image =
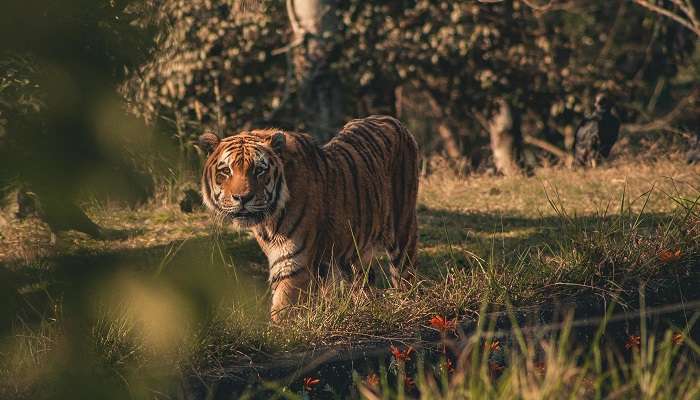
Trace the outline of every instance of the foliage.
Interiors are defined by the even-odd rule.
[[[0,83],[0,188],[17,179],[38,193],[45,211],[61,208],[82,193],[111,194],[117,198],[143,198],[145,189],[126,156],[129,147],[143,149],[148,148],[150,132],[142,123],[126,114],[115,89],[133,67],[142,64],[149,57],[151,42],[149,29],[134,26],[135,11],[131,11],[133,1],[76,1],[58,3],[50,1],[21,2],[0,16],[0,34],[2,75]]]
[[[263,119],[279,103],[286,80],[284,57],[270,55],[271,51],[284,45],[284,31],[286,24],[283,2],[266,1],[263,13],[255,15],[242,15],[227,1],[201,1],[167,0],[160,2],[153,1],[142,15],[143,23],[150,22],[163,28],[157,38],[157,50],[151,62],[142,66],[138,74],[124,88],[134,110],[150,121],[161,116],[174,123],[179,130],[187,128],[189,133],[193,127],[185,125],[191,121],[210,126],[217,131],[224,131]]]
[[[694,48],[694,35],[671,21],[657,17],[625,1],[601,2],[568,2],[565,8],[541,12],[518,0],[491,3],[453,2],[438,0],[409,0],[385,3],[353,1],[340,3],[336,11],[341,25],[333,41],[336,51],[329,53],[329,63],[342,79],[346,119],[374,113],[398,113],[402,102],[411,103],[427,96],[432,100],[417,105],[421,117],[446,119],[452,127],[472,136],[480,131],[479,117],[488,114],[495,98],[504,97],[530,118],[529,134],[543,133],[547,139],[559,141],[563,138],[549,131],[559,131],[576,124],[597,91],[608,90],[618,101],[618,110],[627,122],[650,117],[659,109],[669,108],[683,92],[672,89],[671,81]],[[183,128],[187,121],[195,121],[194,132],[206,125],[228,134],[246,126],[273,125],[301,129],[306,125],[298,118],[300,107],[292,63],[283,53],[290,37],[284,8],[277,2],[264,2],[259,12],[240,14],[226,2],[165,0],[155,17],[160,21],[172,21],[160,36],[157,54],[130,83],[129,97],[148,120],[162,116],[174,120]],[[434,101],[440,109],[439,116],[428,104]],[[405,96],[396,97],[398,88],[405,88]]]

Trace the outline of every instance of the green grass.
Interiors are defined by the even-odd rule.
[[[463,178],[444,172],[422,180],[419,202],[419,271],[401,291],[369,286],[361,279],[334,286],[318,283],[316,294],[297,307],[293,318],[278,327],[268,324],[264,258],[249,236],[225,229],[218,233],[210,227],[206,213],[182,214],[166,197],[136,210],[92,204],[89,212],[104,226],[129,232],[126,239],[96,242],[74,232],[62,235],[56,248],[48,248],[45,227],[33,220],[6,227],[0,245],[4,283],[12,294],[11,324],[0,340],[0,396],[33,397],[50,387],[57,393],[71,393],[68,383],[87,378],[101,383],[97,391],[109,389],[117,396],[147,397],[152,389],[198,377],[224,375],[256,365],[266,368],[280,359],[294,359],[296,352],[391,342],[418,343],[437,339],[427,323],[434,314],[458,319],[465,327],[480,322],[481,306],[493,311],[559,302],[585,304],[583,311],[613,302],[627,309],[638,309],[640,286],[650,307],[696,299],[700,260],[700,170],[676,162],[658,161],[650,165],[624,164],[588,171],[542,169],[534,177],[501,178],[482,176]],[[643,392],[642,385],[653,384],[658,364],[685,365],[661,346],[652,359],[607,360],[604,373],[598,363],[612,349],[580,346],[586,357],[570,357],[575,351],[554,354],[551,363],[574,380],[602,382],[608,395],[619,389],[622,397]],[[554,377],[535,380],[529,347],[521,346],[503,379],[487,381],[481,369],[489,367],[481,361],[468,367],[470,379],[439,389],[416,374],[419,389],[432,397],[460,398],[483,389],[493,397],[536,397],[544,389],[550,398],[572,388],[555,385]],[[699,375],[696,369],[686,368],[687,375],[675,370],[667,382],[686,385]],[[383,391],[397,397],[396,387],[385,386]],[[645,340],[645,346],[659,344],[660,338]],[[373,267],[380,269],[385,262],[378,259]]]

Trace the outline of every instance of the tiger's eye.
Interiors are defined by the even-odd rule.
[[[216,175],[215,180],[217,185],[221,185],[226,179],[227,177],[224,173],[220,172],[219,171]]]

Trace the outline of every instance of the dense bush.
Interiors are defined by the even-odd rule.
[[[524,116],[528,134],[542,134],[551,141],[561,141],[561,133],[572,128],[591,104],[596,91],[606,90],[617,100],[618,111],[626,122],[649,118],[671,107],[686,91],[673,79],[685,65],[695,46],[695,34],[626,1],[596,2],[570,2],[541,12],[519,1],[486,3],[416,0],[384,3],[353,1],[335,5],[339,27],[334,31],[326,61],[340,78],[345,119],[373,113],[393,113],[407,109],[427,120],[438,118],[446,122],[454,131],[470,138],[478,134],[496,98],[505,98]],[[291,39],[287,11],[279,1],[262,1],[259,8],[246,12],[226,1],[207,1],[164,0],[146,10],[144,20],[155,21],[161,30],[155,57],[135,74],[126,91],[135,108],[149,120],[160,118],[178,125],[180,134],[191,135],[206,125],[228,133],[247,126],[273,125],[299,129],[309,128],[300,114],[304,107],[291,58],[285,51]],[[423,135],[434,136],[431,125],[423,125]]]

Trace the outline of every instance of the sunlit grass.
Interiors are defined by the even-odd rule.
[[[572,300],[581,296],[593,297],[634,305],[639,284],[656,291],[698,272],[692,269],[700,255],[699,227],[694,206],[654,221],[640,222],[640,214],[625,213],[609,219],[597,218],[581,221],[562,219],[559,238],[534,246],[508,251],[498,247],[497,242],[476,251],[456,245],[448,246],[438,263],[430,264],[431,256],[420,259],[428,273],[419,272],[403,290],[382,290],[366,287],[361,280],[344,285],[327,288],[298,308],[296,317],[288,323],[288,329],[304,333],[308,339],[323,338],[328,341],[377,336],[395,337],[416,334],[432,314],[437,314],[470,318],[483,302],[493,306],[542,304],[556,300]],[[664,261],[659,254],[669,248],[682,249],[680,257]]]
[[[631,309],[638,308],[640,285],[654,304],[682,301],[695,296],[690,288],[699,281],[697,266],[700,261],[700,181],[696,171],[661,161],[655,168],[622,166],[592,171],[541,170],[536,177],[513,178],[433,176],[422,181],[419,214],[420,231],[419,268],[402,289],[386,289],[382,258],[373,262],[379,283],[369,284],[365,275],[336,285],[315,282],[314,294],[293,309],[290,319],[279,325],[269,324],[264,258],[247,234],[209,228],[206,213],[180,214],[175,204],[153,203],[133,211],[113,205],[95,205],[90,212],[102,225],[135,231],[125,240],[99,242],[69,233],[70,242],[62,250],[88,265],[72,270],[53,271],[50,259],[35,260],[23,267],[14,264],[10,270],[25,282],[16,290],[28,299],[50,293],[49,312],[30,307],[31,322],[19,314],[10,336],[0,344],[0,397],[31,397],[62,377],[67,364],[82,363],[80,374],[95,372],[138,397],[156,386],[202,376],[202,380],[238,373],[253,365],[275,368],[275,360],[303,352],[387,342],[411,343],[437,339],[428,322],[437,315],[456,320],[464,327],[479,325],[482,304],[492,311],[557,303],[618,304]],[[482,359],[463,367],[466,378],[412,376],[413,381],[425,398],[462,398],[484,393],[493,398],[558,398],[560,394],[594,396],[602,390],[614,397],[687,395],[698,387],[690,380],[699,376],[682,354],[671,354],[662,332],[655,332],[641,342],[654,348],[634,359],[616,349],[583,347],[561,352],[562,342],[526,344],[545,350],[547,369],[543,376],[537,374],[541,350],[536,361],[529,347],[519,347],[499,380],[492,380]],[[80,306],[72,303],[65,313],[63,285],[87,272],[95,273],[80,301],[86,302],[87,315],[75,315]],[[397,390],[384,379],[381,393],[399,397]],[[84,254],[111,254],[102,258],[85,258]],[[284,388],[288,381],[267,387]],[[566,376],[566,386],[554,378]],[[696,348],[691,340],[683,348]],[[684,366],[683,372],[668,366]]]

